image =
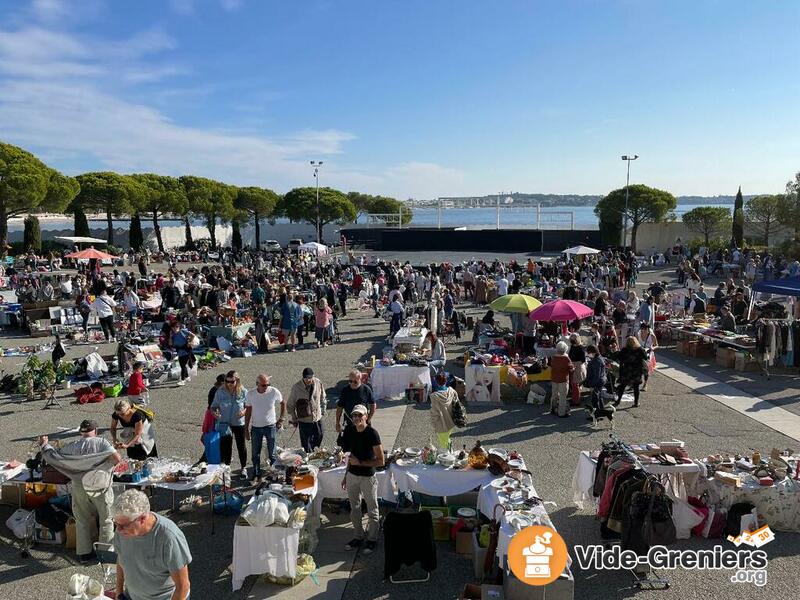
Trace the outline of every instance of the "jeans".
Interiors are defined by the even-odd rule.
[[[604,403],[602,399],[602,387],[597,387],[592,389],[590,402],[592,407],[596,410],[604,410]]]
[[[375,476],[358,476],[348,472],[346,476],[346,488],[351,510],[350,515],[356,538],[362,540],[365,536],[361,506],[362,497],[367,505],[368,526],[366,537],[367,541],[376,541],[379,529],[379,513],[377,493],[377,480]]]
[[[251,430],[251,448],[253,467],[253,476],[258,478],[261,474],[261,452],[264,438],[267,442],[267,458],[270,465],[274,462],[275,458],[276,424],[259,427],[252,426]]]
[[[188,364],[191,358],[191,354],[186,354],[186,355],[178,357],[179,361],[180,368],[181,374],[181,381],[189,378],[188,368]]]
[[[298,422],[301,445],[306,452],[313,452],[315,448],[321,447],[323,436],[324,434],[322,420],[311,423]]]

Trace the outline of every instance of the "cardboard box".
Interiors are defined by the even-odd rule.
[[[690,356],[694,358],[712,358],[715,356],[715,352],[713,344],[702,342],[693,342],[690,348]]]
[[[465,584],[464,588],[460,597],[460,600],[504,600],[505,596],[502,586],[498,585],[480,584]]]
[[[473,531],[459,531],[456,533],[455,544],[455,550],[457,554],[471,556],[473,553],[473,546],[472,541],[473,535]]]
[[[0,504],[11,506],[18,508],[23,504],[22,499],[24,499],[24,486],[12,484],[3,484],[0,490]]]
[[[34,539],[37,543],[56,545],[61,545],[65,543],[65,532],[63,531],[57,532],[49,529],[37,523],[36,523],[34,531]]]
[[[735,364],[736,352],[732,348],[718,347],[716,354],[716,364],[721,367],[726,368],[734,368]]]
[[[758,372],[761,368],[760,364],[756,361],[752,359],[750,355],[742,353],[736,353],[735,358],[735,367],[736,371],[749,372]]]

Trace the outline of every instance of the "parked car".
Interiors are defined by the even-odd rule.
[[[281,245],[275,240],[268,240],[261,243],[261,249],[266,252],[271,253],[281,253],[282,249]]]
[[[288,251],[293,253],[297,253],[300,246],[304,243],[302,239],[291,239],[287,246]]]

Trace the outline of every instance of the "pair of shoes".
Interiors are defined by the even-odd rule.
[[[187,383],[188,383],[192,380],[191,379],[190,377],[186,377],[184,381]]]
[[[647,386],[646,385],[644,386],[639,390],[642,391],[647,391]]]
[[[375,550],[376,546],[376,542],[374,541],[368,540],[365,545],[364,550],[363,549],[364,554],[370,554]]]
[[[292,347],[291,352],[296,352],[296,347]]]
[[[186,385],[186,381],[184,380],[179,380],[176,385],[179,386],[184,386]]]
[[[355,538],[351,540],[345,545],[345,550],[349,550],[348,551],[356,549],[362,546],[363,542],[363,540],[356,538]]]

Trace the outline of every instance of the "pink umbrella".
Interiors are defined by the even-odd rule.
[[[537,321],[571,321],[586,318],[593,315],[593,310],[587,306],[578,302],[570,300],[556,300],[545,304],[535,309],[529,313],[529,319]]]

